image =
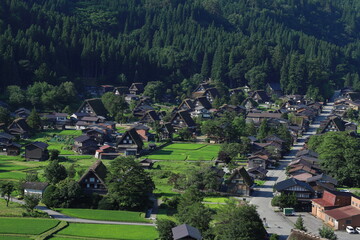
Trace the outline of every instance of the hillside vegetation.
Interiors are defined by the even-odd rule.
[[[15,84],[25,87],[36,81],[45,81],[54,85],[73,80],[79,89],[82,83],[126,85],[134,81],[164,81],[168,93],[186,93],[200,80],[209,77],[232,88],[248,83],[253,88],[263,88],[266,82],[280,82],[285,93],[300,93],[315,97],[320,95],[328,98],[334,88],[353,85],[355,89],[360,90],[359,70],[360,56],[360,2],[352,0],[205,0],[29,0],[5,0],[0,2],[0,87],[3,91],[7,86]]]

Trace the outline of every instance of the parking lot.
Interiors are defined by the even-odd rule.
[[[296,221],[299,215],[299,214],[303,217],[304,221],[304,224],[307,229],[308,233],[313,233],[316,235],[320,234],[319,233],[318,229],[322,227],[323,223],[321,220],[316,218],[309,213],[301,213],[296,213],[296,215],[295,216],[283,217],[291,221],[294,225]],[[345,231],[335,231],[336,235],[338,236],[338,240],[360,240],[360,234],[350,234]],[[278,213],[281,214],[282,216],[282,213]]]

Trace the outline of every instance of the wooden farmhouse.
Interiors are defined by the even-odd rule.
[[[48,159],[49,157],[49,153],[47,148],[48,146],[48,144],[41,142],[32,142],[34,143],[27,144],[25,147],[25,159],[28,161],[44,161]]]
[[[135,128],[131,128],[131,129],[125,132],[117,141],[116,145],[118,152],[119,152],[127,156],[134,156],[140,153],[144,144],[140,136],[136,131]]]
[[[82,113],[86,113],[90,115],[91,116],[101,116],[105,117],[108,113],[103,104],[100,98],[95,98],[91,99],[86,99],[81,105],[77,111],[77,112]]]
[[[80,186],[86,194],[90,194],[94,193],[101,194],[106,194],[107,192],[106,184],[105,182],[107,173],[107,169],[105,165],[103,164],[101,160],[97,160],[84,174],[80,179],[78,182]]]

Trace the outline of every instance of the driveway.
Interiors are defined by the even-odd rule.
[[[333,101],[324,106],[322,113],[317,116],[309,127],[308,131],[304,133],[302,137],[298,139],[297,143],[294,144],[290,152],[279,161],[280,165],[277,169],[269,170],[267,180],[265,184],[255,189],[251,199],[250,198],[250,203],[256,205],[259,214],[264,223],[267,228],[268,233],[275,233],[279,235],[281,240],[286,239],[294,225],[294,221],[296,221],[296,217],[284,217],[281,213],[275,212],[273,207],[271,205],[271,201],[273,197],[273,186],[278,182],[286,179],[286,175],[285,171],[286,167],[295,157],[297,152],[302,149],[306,138],[315,134],[317,130],[320,126],[320,122],[326,119],[330,115],[333,108]],[[305,212],[304,222],[306,226],[308,226],[309,231],[318,235],[318,230],[322,225],[322,221],[313,217],[309,214]],[[340,240],[344,240],[351,239],[346,235],[342,236],[341,231],[338,236]]]

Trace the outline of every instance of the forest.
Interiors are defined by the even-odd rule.
[[[305,94],[317,100],[325,99],[332,95],[332,90],[346,86],[351,86],[356,90],[360,90],[359,68],[360,60],[360,1],[352,0],[150,0],[1,0],[0,8],[0,91],[4,91],[10,85],[17,85],[24,89],[36,82],[46,82],[52,85],[59,85],[66,82],[73,82],[79,92],[83,86],[95,86],[103,84],[123,85],[127,86],[133,82],[162,81],[168,94],[186,93],[200,79],[210,78],[228,88],[234,88],[247,84],[254,89],[261,89],[269,82],[279,82],[283,91],[288,94]]]

